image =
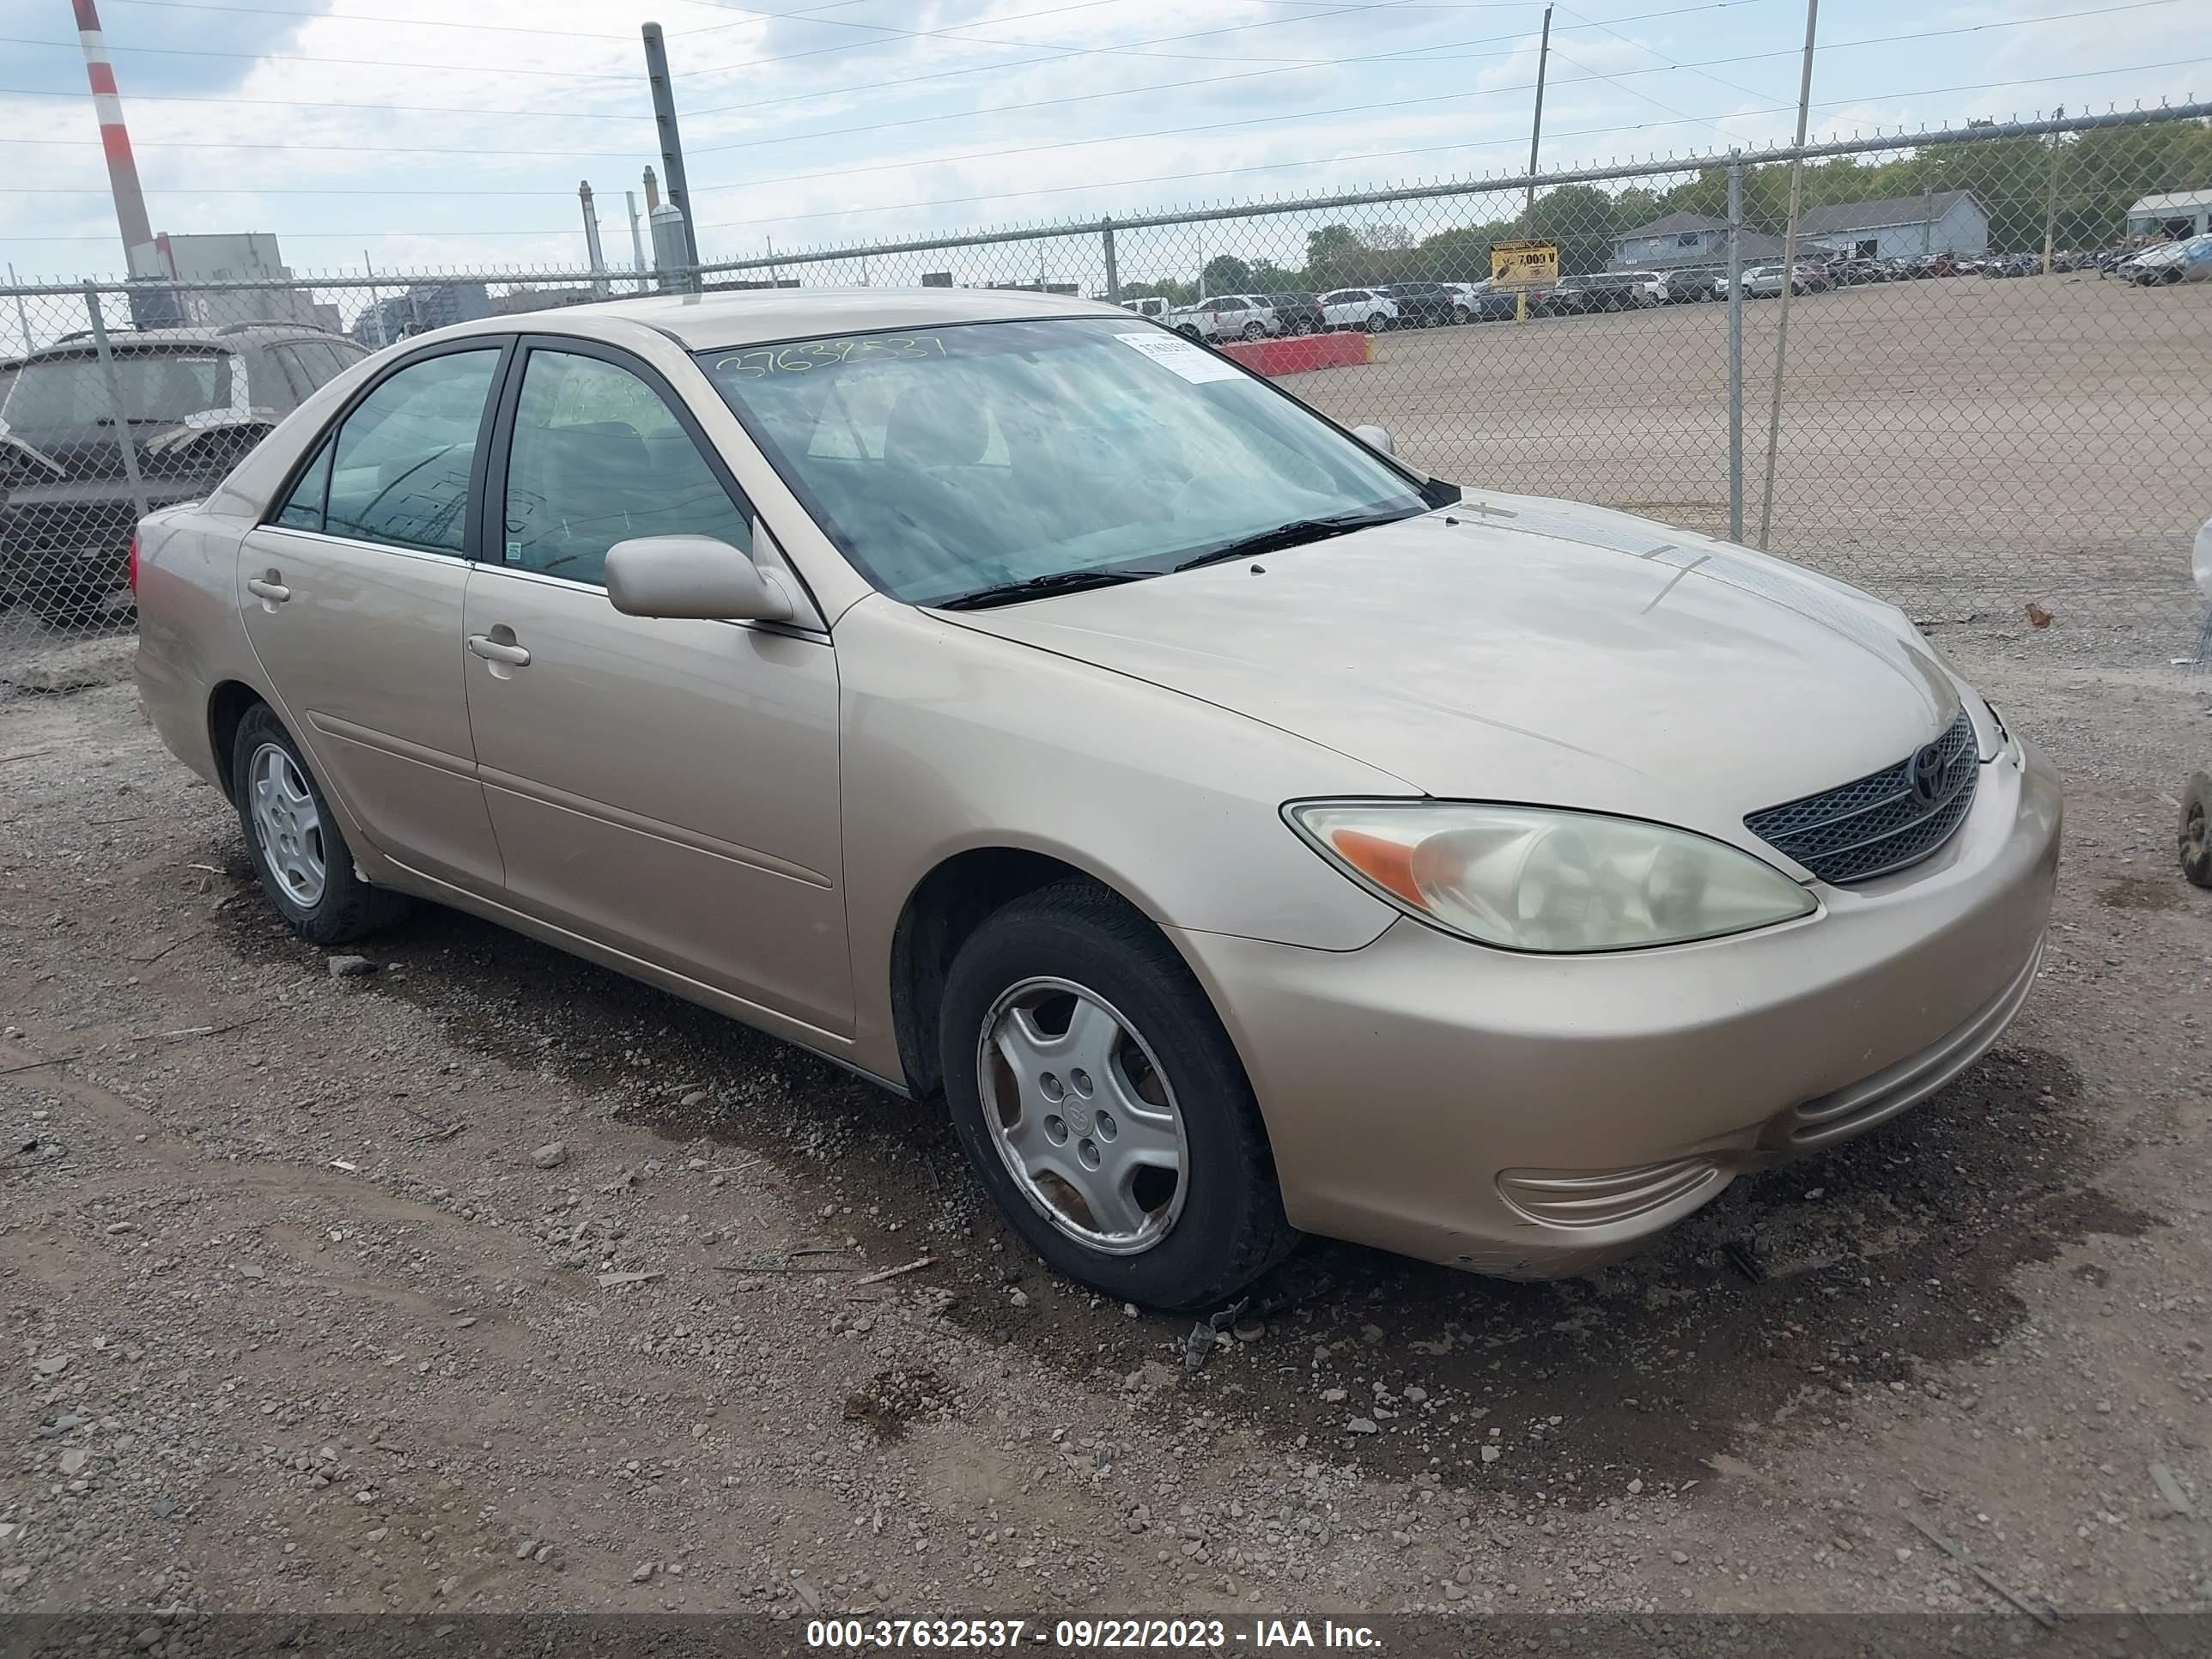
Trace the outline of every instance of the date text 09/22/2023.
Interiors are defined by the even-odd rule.
[[[1048,1625],[1040,1620],[995,1619],[848,1619],[810,1620],[805,1631],[807,1647],[835,1651],[907,1649],[1069,1652],[1176,1650],[1212,1651],[1319,1649],[1373,1650],[1381,1645],[1376,1633],[1366,1626],[1296,1619],[1267,1619],[1234,1623],[1217,1619],[1062,1619]]]

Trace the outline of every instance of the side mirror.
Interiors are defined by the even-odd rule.
[[[775,574],[760,569],[745,554],[726,542],[707,537],[680,535],[633,538],[614,544],[605,557],[604,577],[609,600],[619,612],[645,617],[720,620],[789,621],[794,615],[793,605]]]
[[[1352,434],[1371,448],[1388,455],[1395,455],[1395,443],[1388,429],[1376,424],[1364,424],[1352,428]]]

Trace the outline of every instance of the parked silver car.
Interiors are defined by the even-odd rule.
[[[1220,295],[1170,313],[1161,320],[1188,337],[1212,342],[1236,338],[1255,340],[1283,332],[1276,310],[1262,295]]]

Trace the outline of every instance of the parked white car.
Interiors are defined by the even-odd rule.
[[[1158,296],[1144,296],[1121,301],[1123,307],[1139,316],[1153,319],[1164,319],[1171,309],[1169,300]]]
[[[2124,264],[2119,272],[2130,281],[2143,287],[2212,280],[2212,234],[2154,246]]]
[[[1168,313],[1162,320],[1192,338],[1212,341],[1238,338],[1255,340],[1283,332],[1276,310],[1262,296],[1249,295],[1218,296]]]
[[[1319,301],[1326,326],[1331,330],[1358,330],[1371,333],[1382,331],[1396,325],[1399,317],[1398,303],[1389,296],[1365,289],[1343,289],[1322,295]]]

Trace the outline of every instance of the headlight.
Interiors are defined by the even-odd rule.
[[[1584,952],[1644,947],[1721,936],[1802,917],[1817,908],[1813,895],[1776,868],[1743,852],[1699,835],[1644,822],[1587,812],[1510,805],[1421,800],[1297,802],[1285,808],[1285,817],[1328,861],[1385,900],[1441,928],[1488,945],[1531,952]]]

